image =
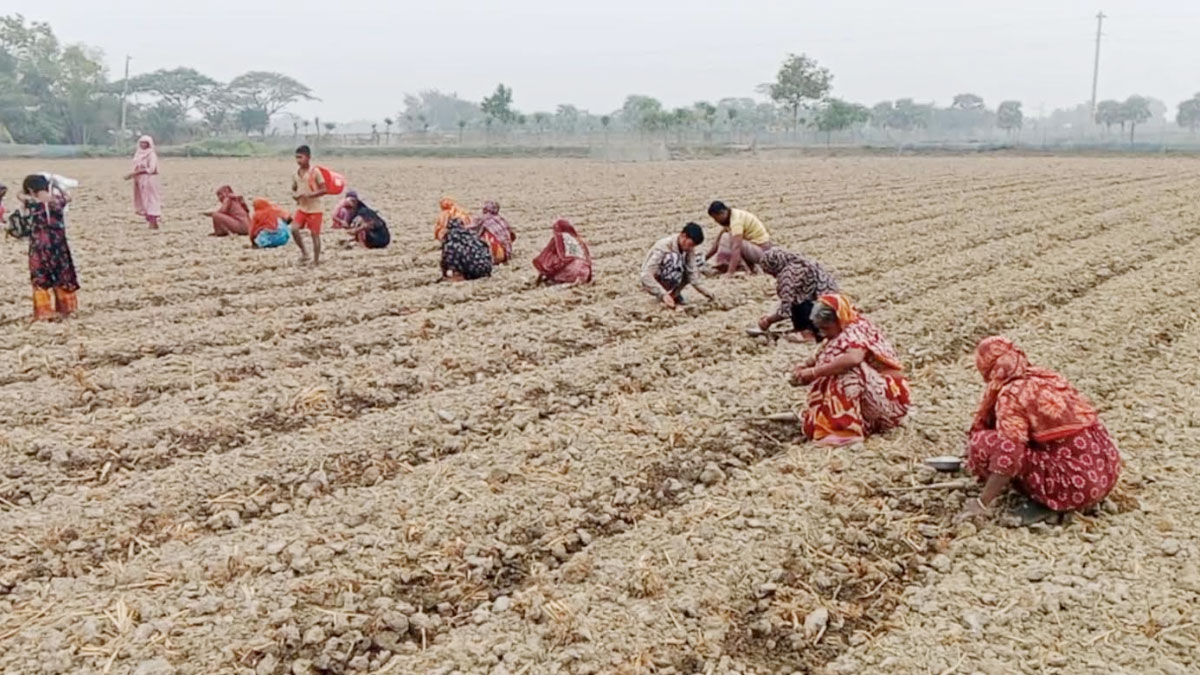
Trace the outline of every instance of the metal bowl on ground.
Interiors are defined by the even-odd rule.
[[[957,472],[961,470],[963,465],[963,458],[956,456],[951,456],[947,455],[943,456],[932,457],[925,460],[925,465],[940,472],[949,473]]]

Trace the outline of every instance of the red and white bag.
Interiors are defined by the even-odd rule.
[[[346,190],[346,181],[344,176],[324,166],[316,166],[317,170],[321,173],[325,183],[327,195],[340,195]]]

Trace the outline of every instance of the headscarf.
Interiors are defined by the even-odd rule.
[[[149,174],[158,174],[158,159],[153,139],[147,135],[143,135],[138,140],[138,144],[133,160],[133,168],[134,172],[143,171]],[[141,143],[147,143],[148,147],[144,149],[141,147]]]
[[[516,237],[506,219],[499,215],[500,205],[495,200],[489,200],[484,203],[481,216],[472,229],[480,233],[488,231],[505,252],[505,260],[511,259],[512,253],[512,244]]]
[[[436,221],[434,234],[436,239],[440,241],[445,238],[449,223],[453,219],[458,219],[464,227],[471,225],[472,221],[470,214],[464,210],[452,199],[448,197],[444,197],[440,202],[440,212]]]
[[[777,294],[780,301],[778,316],[785,317],[790,315],[792,305],[815,300],[818,295],[825,293],[836,293],[839,289],[836,279],[819,264],[801,255],[789,252],[775,246],[764,253],[761,264],[765,272],[777,278]]]
[[[227,185],[223,185],[217,190],[216,194],[219,200],[223,202],[227,199],[232,199],[236,201],[247,214],[249,214],[250,210],[242,196],[235,194],[231,186]]]
[[[288,216],[287,212],[279,206],[264,198],[255,198],[253,202],[254,210],[249,235],[252,242],[261,231],[275,231],[280,221]]]
[[[1061,375],[1051,370],[1032,367],[1025,353],[1009,339],[1001,336],[991,336],[981,341],[976,350],[976,366],[987,384],[972,426],[972,432],[994,428],[1011,441],[1027,444],[1030,440],[1043,443],[1063,438],[1095,425],[1099,419],[1093,405]]]
[[[818,297],[818,302],[835,311],[841,332],[838,336],[829,341],[817,358],[824,363],[853,349],[862,349],[880,365],[889,370],[902,371],[903,366],[895,349],[879,329],[868,319],[860,314],[848,298],[840,294],[825,294]]]

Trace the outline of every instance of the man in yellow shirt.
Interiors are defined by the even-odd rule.
[[[753,271],[761,262],[763,253],[772,247],[770,233],[757,216],[744,210],[730,208],[720,201],[713,201],[708,210],[709,215],[722,229],[716,241],[706,256],[706,261],[717,256],[716,270],[727,275],[733,275],[745,264],[746,269]]]

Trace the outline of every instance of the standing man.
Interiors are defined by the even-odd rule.
[[[311,235],[313,246],[312,265],[319,265],[321,249],[320,236],[323,219],[323,209],[321,198],[327,194],[327,187],[322,173],[311,165],[311,150],[306,144],[296,149],[295,159],[299,168],[292,177],[292,193],[297,206],[291,229],[294,238],[301,251],[300,264],[308,263],[308,254],[300,232],[307,230]]]
[[[760,264],[764,252],[772,247],[770,234],[759,218],[753,214],[743,210],[730,208],[720,201],[713,201],[708,210],[708,214],[722,229],[717,241],[706,255],[706,261],[717,255],[717,262],[714,268],[719,272],[731,276],[739,270],[744,262],[747,270],[752,270]]]
[[[715,297],[699,283],[694,249],[704,241],[703,229],[697,223],[688,223],[679,234],[668,236],[658,241],[651,249],[642,267],[640,280],[644,290],[660,300],[667,308],[674,308],[685,302],[682,293],[683,288],[690,284],[700,293],[712,301]]]

